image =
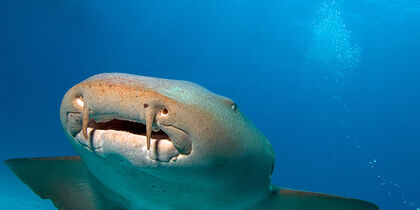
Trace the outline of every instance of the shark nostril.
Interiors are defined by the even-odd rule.
[[[75,106],[81,109],[83,109],[85,103],[84,102],[83,98],[81,97],[76,97],[73,102]]]
[[[168,109],[164,108],[160,111],[160,115],[164,117],[166,117],[169,113]]]

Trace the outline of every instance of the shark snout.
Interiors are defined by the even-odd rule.
[[[69,90],[63,99],[61,110],[61,117],[63,126],[65,130],[74,141],[87,148],[93,151],[106,150],[107,145],[115,148],[125,144],[133,146],[132,150],[139,149],[145,149],[150,159],[167,162],[180,154],[189,155],[192,150],[192,142],[186,130],[173,125],[173,123],[176,111],[169,99],[140,85],[130,84],[130,81],[112,80],[108,81],[88,79]],[[119,145],[111,145],[106,143],[109,142],[119,142]],[[130,143],[135,141],[140,142],[139,144]]]

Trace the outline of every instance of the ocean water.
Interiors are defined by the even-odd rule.
[[[0,0],[0,107],[1,121],[0,160],[22,157],[61,156],[76,154],[65,139],[59,120],[60,99],[70,87],[90,76],[104,72],[123,72],[158,77],[187,80],[197,83],[219,94],[232,98],[244,114],[248,116],[270,140],[276,153],[276,165],[272,182],[282,187],[321,192],[369,200],[384,210],[420,210],[420,110],[420,1],[414,0],[303,0],[299,1],[285,0],[186,0],[166,1],[162,0],[94,1],[90,0],[56,1]],[[1,163],[0,168],[0,209],[54,209],[50,201],[39,199]]]

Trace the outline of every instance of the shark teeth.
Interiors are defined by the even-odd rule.
[[[148,147],[147,136],[133,134],[125,131],[111,130],[105,130],[95,129],[88,127],[86,131],[88,138],[84,137],[83,131],[79,132],[76,136],[77,141],[83,146],[93,151],[100,153],[115,153],[122,154],[132,150],[132,154],[126,156],[141,156],[146,157],[150,160],[162,162],[176,161],[176,160],[180,153],[169,139],[156,139],[150,138],[150,143]]]

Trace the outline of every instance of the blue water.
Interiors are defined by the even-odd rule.
[[[59,122],[59,108],[62,96],[73,85],[92,75],[103,72],[123,72],[151,76],[193,81],[217,93],[234,99],[241,109],[262,131],[270,140],[276,153],[276,166],[272,183],[289,188],[323,192],[369,200],[379,205],[382,210],[418,210],[420,206],[420,110],[420,2],[416,0],[356,0],[352,1],[326,0],[268,0],[248,1],[244,0],[116,1],[94,1],[90,0],[58,1],[1,0],[0,5],[0,67],[1,113],[0,130],[1,134],[0,159],[23,157],[75,155],[74,151],[66,141]],[[52,208],[50,201],[40,200],[1,164],[0,169],[0,209],[41,209]]]

